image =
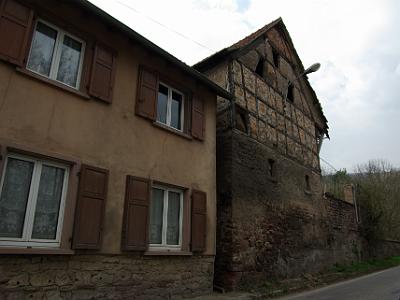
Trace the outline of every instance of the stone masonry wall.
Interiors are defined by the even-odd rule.
[[[335,264],[358,260],[362,242],[358,234],[354,208],[352,204],[337,199],[323,198],[319,173],[311,171],[297,162],[288,159],[275,150],[237,131],[224,133],[218,140],[224,140],[226,144],[232,143],[229,158],[231,170],[225,165],[224,169],[229,170],[226,174],[232,181],[229,193],[219,194],[218,231],[223,238],[217,242],[217,253],[215,269],[216,274],[215,283],[231,290],[248,282],[260,282],[277,278],[295,277],[307,272],[317,272],[331,267]],[[276,168],[272,177],[269,172],[268,159],[275,159]],[[310,179],[310,189],[304,182],[304,174],[308,174]]]
[[[187,257],[122,256],[84,255],[60,256],[56,255],[36,256],[25,255],[21,256],[1,256],[0,257],[0,300],[49,299],[146,299],[150,300],[173,299],[180,299],[209,293],[212,291],[213,267],[214,258],[205,256]]]
[[[368,255],[373,258],[376,258],[381,259],[396,256],[400,256],[400,241],[394,240],[380,240],[372,247],[370,247]]]
[[[274,84],[269,85],[268,77],[262,79],[247,66],[238,59],[233,62],[234,93],[236,97],[236,104],[245,109],[248,113],[249,133],[251,137],[264,144],[275,147],[279,152],[305,165],[319,170],[319,162],[315,132],[315,126],[310,114],[310,111],[302,93],[296,87],[294,90],[294,104],[287,100],[284,104],[284,96],[287,80],[282,76],[273,78],[279,78],[278,87]],[[260,57],[255,50],[246,55],[253,55],[258,58]],[[278,79],[269,81],[276,83]],[[269,66],[269,62],[265,63]]]
[[[266,34],[266,39],[261,41],[239,57],[223,62],[207,72],[208,77],[224,87],[227,81],[228,90],[235,95],[232,106],[225,102],[219,102],[217,148],[217,186],[218,198],[217,253],[215,267],[215,284],[231,290],[248,282],[254,283],[284,277],[294,277],[306,272],[319,272],[337,263],[359,260],[362,242],[358,233],[353,204],[334,199],[323,197],[317,140],[326,124],[317,108],[312,94],[301,80],[293,81],[300,72],[297,61],[279,32],[274,29]],[[293,101],[284,101],[289,80],[293,82]],[[259,62],[263,62],[263,71],[259,70]]]

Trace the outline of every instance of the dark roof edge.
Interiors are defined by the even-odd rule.
[[[247,48],[249,44],[253,43],[256,40],[263,36],[267,31],[276,26],[281,26],[282,30],[284,33],[286,39],[290,45],[288,45],[292,48],[301,69],[302,73],[305,69],[296,49],[289,33],[281,17],[279,18],[266,25],[255,32],[246,37],[232,45],[221,50],[207,57],[193,65],[192,67],[202,72],[203,72],[213,67],[219,63],[222,59],[226,59],[229,56],[233,56],[242,49]],[[317,96],[308,79],[308,76],[304,76],[306,84],[309,88],[314,98],[314,102],[317,106],[317,108],[320,112],[322,118],[325,124],[325,128],[323,128],[329,138],[328,130],[329,128],[328,121],[325,116],[323,111],[322,106]],[[246,40],[247,44],[243,44]]]
[[[181,61],[177,58],[161,48],[132,29],[126,25],[116,19],[98,7],[87,0],[71,0],[80,5],[111,24],[120,30],[131,38],[136,40],[144,46],[149,48],[153,51],[158,54],[184,71],[207,86],[212,90],[218,95],[224,98],[228,99],[232,99],[233,95],[209,79],[204,75],[198,71]]]
[[[328,138],[329,138],[328,128],[329,130],[328,122],[327,118],[326,118],[320,101],[315,91],[311,85],[311,83],[310,83],[307,75],[304,76],[306,84],[310,90],[312,95],[314,98],[314,102],[319,110],[321,114],[321,116],[325,124],[325,132]],[[293,50],[297,60],[301,68],[302,73],[305,69],[303,64],[294,45],[293,41],[282,19],[281,18],[280,26],[282,26],[283,31],[286,36],[286,40],[290,43],[290,46]]]

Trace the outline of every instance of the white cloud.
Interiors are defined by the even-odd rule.
[[[399,63],[396,68],[395,70],[395,74],[399,76],[400,76],[400,63]]]

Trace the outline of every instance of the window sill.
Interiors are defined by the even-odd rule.
[[[144,255],[147,256],[192,256],[193,254],[192,252],[186,251],[165,251],[160,250],[156,251],[148,251],[144,252]]]
[[[174,129],[168,126],[163,124],[156,121],[154,123],[153,121],[153,126],[158,127],[165,130],[177,135],[181,136],[189,140],[190,140],[194,139],[189,135],[180,131]]]
[[[80,91],[67,86],[56,81],[39,75],[32,72],[24,68],[18,67],[15,69],[20,73],[33,78],[39,81],[44,82],[57,88],[68,92],[78,96],[87,100],[91,99],[89,95]]]
[[[4,248],[0,248],[0,255],[3,254],[25,254],[27,255],[32,254],[43,255],[41,254],[56,255],[70,255],[74,254],[74,250],[65,249],[61,249],[41,248],[32,248],[12,247],[2,247]]]

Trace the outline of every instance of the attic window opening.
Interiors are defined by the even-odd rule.
[[[275,160],[271,159],[268,159],[268,169],[269,175],[270,177],[274,177],[275,175]]]
[[[247,122],[248,118],[245,110],[237,106],[236,105],[235,118],[235,128],[245,133],[248,133],[248,129]]]
[[[287,96],[287,100],[288,100],[293,103],[294,101],[294,87],[291,83],[288,87]]]
[[[311,188],[309,175],[305,175],[305,179],[306,191],[311,191]]]
[[[263,77],[264,73],[264,66],[265,62],[264,58],[260,57],[260,58],[256,67],[255,72],[261,77]]]
[[[273,62],[275,67],[279,67],[279,56],[278,52],[274,49],[272,49],[272,54]]]

